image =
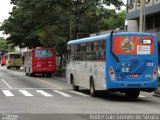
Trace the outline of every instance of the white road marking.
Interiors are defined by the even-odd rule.
[[[56,90],[52,90],[55,92],[62,95],[62,96],[67,97],[73,97],[71,96],[70,95],[63,92]]]
[[[145,97],[147,96],[139,95],[139,97]]]
[[[8,89],[12,89],[12,88],[4,79],[0,79],[10,88]]]
[[[2,90],[5,95],[8,96],[15,96],[8,90]]]
[[[86,97],[90,96],[76,91],[69,91],[75,94],[80,95]]]
[[[37,92],[47,97],[52,97],[54,95],[49,94],[46,92],[42,90],[36,90]]]
[[[25,90],[19,90],[23,95],[28,96],[34,96],[32,94]]]
[[[44,90],[60,90],[62,89],[52,88],[13,88],[11,89],[18,90],[41,90],[39,89]],[[5,89],[9,89],[7,88],[0,88],[0,90]]]

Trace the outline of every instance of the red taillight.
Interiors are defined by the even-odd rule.
[[[158,66],[158,72],[157,70],[158,74],[157,72],[159,78],[160,76],[160,66]]]
[[[155,67],[153,71],[152,78],[152,80],[156,79],[157,75],[157,68]]]
[[[113,68],[112,65],[109,70],[110,76],[110,77],[112,80],[116,80],[116,76]]]

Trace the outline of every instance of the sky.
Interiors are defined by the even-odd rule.
[[[12,9],[12,5],[10,4],[10,0],[0,0],[0,22],[2,22],[9,17],[9,11],[10,13]]]

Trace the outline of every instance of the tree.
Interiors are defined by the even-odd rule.
[[[11,44],[8,44],[7,40],[1,37],[0,38],[0,51],[2,54],[8,52],[9,50],[10,49],[8,48],[12,49],[10,50],[13,51],[13,48],[11,48],[10,48],[11,46],[9,45]]]
[[[124,30],[125,23],[126,13],[127,12],[124,11],[120,12],[112,16],[107,20],[102,21],[104,22],[105,25],[106,23],[106,27],[107,25],[109,29],[113,29],[120,28],[122,30]]]
[[[107,29],[110,27],[104,27],[106,23],[102,21],[107,19],[115,14],[115,10],[110,10],[105,8],[104,5],[114,5],[117,10],[124,3],[120,0],[96,0],[91,1],[85,0],[11,0],[12,4],[14,5],[13,10],[10,14],[10,16],[4,23],[1,28],[6,34],[10,34],[10,37],[6,39],[14,46],[27,47],[31,48],[39,46],[50,47],[55,47],[58,51],[60,53],[69,39],[76,39],[78,33],[90,33],[97,32],[103,28]],[[69,32],[72,32],[72,35],[70,36]],[[72,30],[71,28],[72,23]]]

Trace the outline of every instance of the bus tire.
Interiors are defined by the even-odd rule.
[[[26,76],[28,76],[28,73],[26,73]]]
[[[134,90],[130,89],[132,90],[127,90],[126,89],[125,94],[127,98],[132,98],[130,99],[134,98],[138,98],[140,93],[140,90]]]
[[[31,78],[33,74],[32,75],[31,71],[29,67],[29,72],[28,74]]]
[[[74,79],[72,75],[71,77],[71,81],[73,90],[75,91],[79,91],[79,86],[76,86],[74,83]]]
[[[10,69],[9,65],[7,68],[8,69]]]
[[[28,74],[31,78],[33,75],[33,73],[30,73],[30,70]]]
[[[29,76],[32,77],[32,73],[28,73]]]
[[[96,97],[96,92],[95,87],[94,80],[95,79],[91,78],[90,83],[90,94],[92,97]]]
[[[20,69],[19,65],[17,68],[16,66],[16,69]]]

